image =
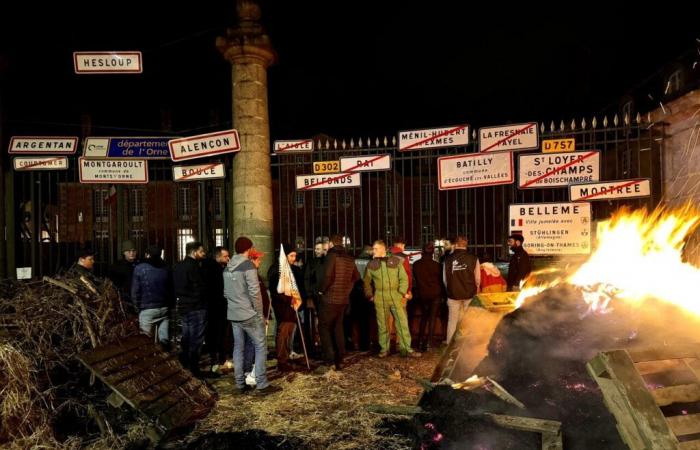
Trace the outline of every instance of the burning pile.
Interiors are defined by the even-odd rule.
[[[697,291],[700,286],[700,270],[682,259],[684,242],[700,220],[700,216],[688,208],[678,211],[634,212],[624,211],[599,226],[597,249],[584,264],[565,275],[538,285],[538,274],[529,280],[519,299],[521,307],[503,318],[490,340],[487,356],[473,372],[479,375],[490,376],[526,406],[524,410],[504,402],[484,390],[466,391],[442,385],[425,395],[420,405],[432,415],[423,418],[443,434],[446,449],[455,444],[460,448],[536,449],[541,445],[536,435],[526,433],[516,436],[493,425],[485,416],[486,412],[561,421],[565,449],[626,449],[615,427],[616,421],[604,404],[600,390],[586,370],[586,363],[601,351],[619,348],[634,349],[699,342],[700,308]]]

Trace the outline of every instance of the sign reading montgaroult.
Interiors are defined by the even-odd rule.
[[[79,163],[80,183],[99,183],[130,184],[143,184],[148,182],[148,167],[147,160],[141,159],[91,159],[80,156]]]
[[[68,157],[64,156],[34,156],[32,157],[17,157],[13,158],[13,164],[14,170],[19,171],[42,170],[64,170],[68,168]]]
[[[453,155],[438,158],[438,181],[440,190],[458,189],[492,185],[509,184],[514,182],[513,157],[511,152],[501,152],[503,153],[484,154],[480,153],[474,154]]]
[[[479,152],[486,152],[509,151],[535,149],[539,148],[537,123],[527,123],[489,127],[483,127],[479,129]]]
[[[223,163],[212,163],[208,164],[203,164],[188,166],[173,166],[173,181],[192,181],[210,179],[218,179],[225,178],[225,169]]]
[[[525,239],[523,245],[530,254],[539,255],[562,255],[585,254],[590,253],[591,232],[591,203],[539,203],[537,204],[511,204],[509,208],[510,225],[509,230],[511,234],[521,234]]]
[[[608,181],[597,183],[574,184],[569,186],[570,196],[570,201],[590,201],[647,197],[651,196],[650,179],[637,179],[635,180],[624,180]]]
[[[275,140],[273,146],[275,154],[290,153],[308,153],[313,152],[314,148],[314,144],[312,139],[307,139],[303,140]]]
[[[170,159],[170,155],[168,143],[173,138],[169,137],[89,137],[85,139],[83,147],[83,156],[93,158],[117,157],[130,158],[159,159]]]
[[[112,73],[135,74],[142,73],[142,55],[140,51],[118,51],[114,52],[74,52],[73,55],[75,74],[108,74]]]
[[[325,189],[361,187],[361,175],[358,173],[339,173],[341,174],[319,175],[304,175],[296,176],[296,190]]]
[[[459,125],[457,126],[443,127],[439,128],[401,131],[398,134],[399,151],[404,151],[467,145],[469,141],[469,125]]]
[[[12,154],[72,154],[77,151],[78,137],[30,136],[13,136],[11,139],[8,152]]]
[[[582,151],[582,152],[535,154],[519,155],[519,189],[565,186],[570,184],[596,181],[600,179],[600,155],[598,151]]]
[[[173,139],[169,141],[170,154],[172,161],[180,161],[201,158],[209,156],[235,152],[240,151],[240,143],[238,133],[235,129],[225,131],[217,132],[184,138]]]

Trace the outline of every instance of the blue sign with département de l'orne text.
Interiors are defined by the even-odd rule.
[[[109,143],[108,152],[107,157],[127,157],[157,159],[170,159],[168,142],[172,137],[130,137],[126,138],[111,137]]]

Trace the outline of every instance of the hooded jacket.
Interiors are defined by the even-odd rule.
[[[223,273],[224,289],[224,295],[227,301],[227,319],[233,321],[244,321],[256,316],[262,319],[264,316],[262,298],[257,270],[253,263],[245,256],[241,254],[236,254],[229,262]]]
[[[148,258],[142,263],[137,265],[134,270],[131,289],[131,299],[133,303],[140,311],[142,310],[166,307],[171,304],[172,291],[171,287],[172,281],[170,273],[162,259],[158,258]]]

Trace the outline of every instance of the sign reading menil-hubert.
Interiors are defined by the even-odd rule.
[[[200,158],[215,155],[236,152],[241,150],[238,132],[234,129],[218,132],[183,138],[169,140],[170,156],[173,161],[180,161]]]
[[[173,180],[177,182],[182,181],[191,181],[209,179],[218,179],[225,178],[225,169],[223,163],[212,163],[210,164],[204,164],[188,166],[173,166]]]
[[[148,167],[147,160],[141,159],[91,159],[80,156],[79,163],[80,183],[87,183],[141,184],[148,182]]]
[[[513,204],[509,206],[510,234],[521,234],[524,238],[523,246],[530,254],[539,255],[563,255],[586,254],[590,253],[591,233],[591,203],[541,203],[537,204]]]
[[[488,154],[468,154],[447,156],[438,158],[438,181],[440,190],[458,189],[492,185],[509,184],[514,181],[513,157],[511,152]]]
[[[61,137],[39,136],[13,136],[11,139],[8,152],[12,154],[74,154],[77,149],[78,137]]]
[[[467,145],[469,141],[469,125],[459,125],[457,126],[445,127],[430,129],[400,131],[398,134],[399,151],[404,151]]]
[[[75,74],[108,74],[113,73],[136,74],[142,73],[142,55],[140,51],[128,51],[124,52],[74,52],[73,55]]]
[[[358,173],[340,173],[342,174],[318,175],[304,175],[296,176],[296,189],[299,190],[324,189],[361,187],[361,175]]]

